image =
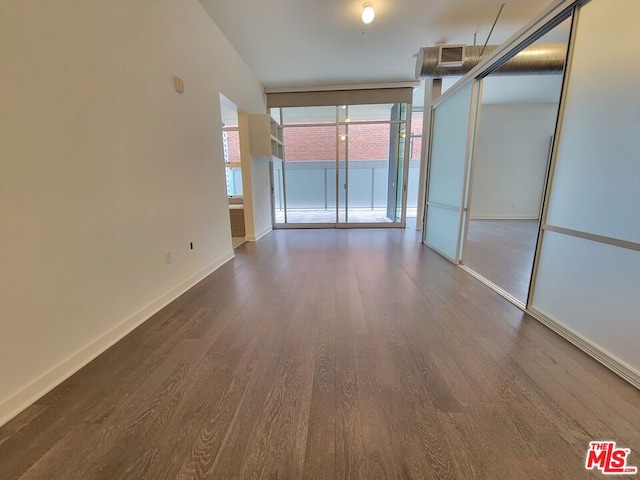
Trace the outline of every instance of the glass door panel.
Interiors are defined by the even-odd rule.
[[[334,189],[334,207],[336,197],[335,193],[337,190],[337,217],[339,223],[348,223],[348,217],[347,185],[348,179],[347,175],[348,141],[349,125],[339,125],[337,128],[337,159],[337,176],[334,175],[335,180]]]
[[[384,224],[401,222],[402,215],[406,136],[406,104],[391,104],[387,105],[376,105],[350,106],[339,111],[340,117],[350,120],[341,122],[339,128],[340,152],[340,168],[344,173],[346,187],[344,200],[339,205],[339,212],[345,211],[345,215],[339,214],[339,221],[351,224],[374,223]],[[362,121],[363,117],[372,121]]]
[[[326,224],[378,224],[401,223],[403,217],[404,183],[407,164],[407,104],[352,105],[351,106],[284,108],[280,110],[283,121],[285,160],[282,165],[274,164],[274,216],[276,224],[303,225]],[[281,190],[276,187],[280,175],[283,179]],[[283,199],[277,198],[280,191]]]
[[[419,185],[420,181],[420,168],[422,145],[423,112],[412,110],[411,119],[411,132],[409,136],[409,159],[408,170],[409,168],[407,187],[407,203],[406,214],[407,218],[415,218],[417,214]]]
[[[395,222],[402,222],[402,213],[405,188],[405,184],[406,152],[408,139],[407,136],[407,125],[403,123],[399,125],[398,134],[399,134],[397,150],[397,158],[396,181],[397,188],[395,190],[396,195],[395,204]]]
[[[287,224],[336,223],[335,198],[336,131],[335,125],[316,125],[310,126],[299,126],[285,128],[284,133],[285,153],[286,157],[284,164],[286,219]]]
[[[273,217],[275,224],[283,224],[286,222],[285,215],[284,190],[283,163],[280,159],[274,159],[272,162],[271,174]]]
[[[472,102],[473,84],[469,84],[435,107],[433,111],[433,123],[431,157],[430,159],[425,232],[424,240],[429,246],[455,262],[459,261],[460,234],[463,210],[462,203],[466,180],[467,155]]]
[[[341,175],[339,180],[345,194],[341,199],[339,207],[341,222],[354,223],[388,223],[394,220],[386,215],[389,207],[389,155],[390,149],[389,126],[388,122],[379,124],[352,124],[340,126],[342,134],[340,136],[341,150],[340,167]],[[395,217],[395,194],[390,206],[392,213]],[[395,182],[395,176],[391,183]]]
[[[391,123],[389,131],[389,144],[387,170],[387,194],[386,209],[387,218],[391,221],[396,221],[398,198],[398,192],[402,190],[402,177],[399,173],[404,155],[402,153],[404,148],[401,149],[401,132],[404,128],[404,124],[396,123]],[[398,103],[392,107],[390,120],[397,123],[401,118],[402,108]]]

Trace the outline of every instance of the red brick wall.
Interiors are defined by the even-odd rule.
[[[335,160],[336,152],[336,129],[334,125],[329,126],[315,127],[295,127],[285,128],[283,132],[285,145],[285,153],[286,161],[322,161]]]
[[[336,150],[336,129],[334,125],[318,127],[292,127],[284,129],[285,147],[286,161],[326,161],[335,160]],[[389,156],[389,142],[390,126],[386,124],[360,125],[353,124],[348,126],[349,145],[349,160],[387,160]],[[414,119],[411,130],[418,135],[422,132],[422,119]],[[413,143],[413,150],[411,158],[420,158],[420,139],[416,139]],[[341,125],[340,130],[341,135],[348,131]],[[341,152],[345,151],[341,147]]]
[[[423,121],[423,117],[417,118],[412,118],[411,130],[413,135],[422,135]],[[413,159],[420,159],[421,149],[421,136],[413,140],[412,150],[410,158]]]
[[[336,153],[336,129],[334,125],[319,127],[292,127],[284,129],[285,145],[286,161],[334,161]],[[349,160],[387,160],[389,152],[389,138],[390,128],[388,124],[354,125],[348,126],[349,142]],[[230,162],[240,162],[239,132],[230,130],[227,134],[227,142]],[[416,138],[413,143],[412,159],[420,159],[421,138]],[[420,135],[422,132],[422,118],[417,118],[412,121],[412,133]],[[344,134],[345,128],[340,126],[340,132]],[[344,141],[340,150],[344,153]]]
[[[228,149],[229,159],[230,162],[241,162],[240,152],[239,135],[239,131],[226,131]]]

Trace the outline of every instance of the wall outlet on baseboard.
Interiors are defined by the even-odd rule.
[[[171,264],[172,262],[172,257],[171,252],[165,252],[165,258],[166,264]]]

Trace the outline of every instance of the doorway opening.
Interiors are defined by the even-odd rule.
[[[563,81],[562,70],[548,75],[518,75],[502,76],[492,73],[481,79],[476,137],[471,166],[468,196],[466,235],[462,253],[461,263],[512,297],[522,305],[527,305],[546,185]],[[571,21],[567,20],[532,44],[568,43]]]
[[[223,154],[225,169],[226,182],[233,249],[234,249],[246,242],[245,213],[243,194],[243,182],[238,114],[236,105],[222,94],[220,94]]]

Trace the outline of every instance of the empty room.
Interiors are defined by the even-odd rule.
[[[640,122],[638,0],[574,0],[330,1],[320,2],[235,0],[81,1],[0,1],[0,56],[3,66],[0,117],[2,272],[0,279],[0,479],[234,479],[533,479],[636,478],[640,459],[640,156],[636,145]]]

